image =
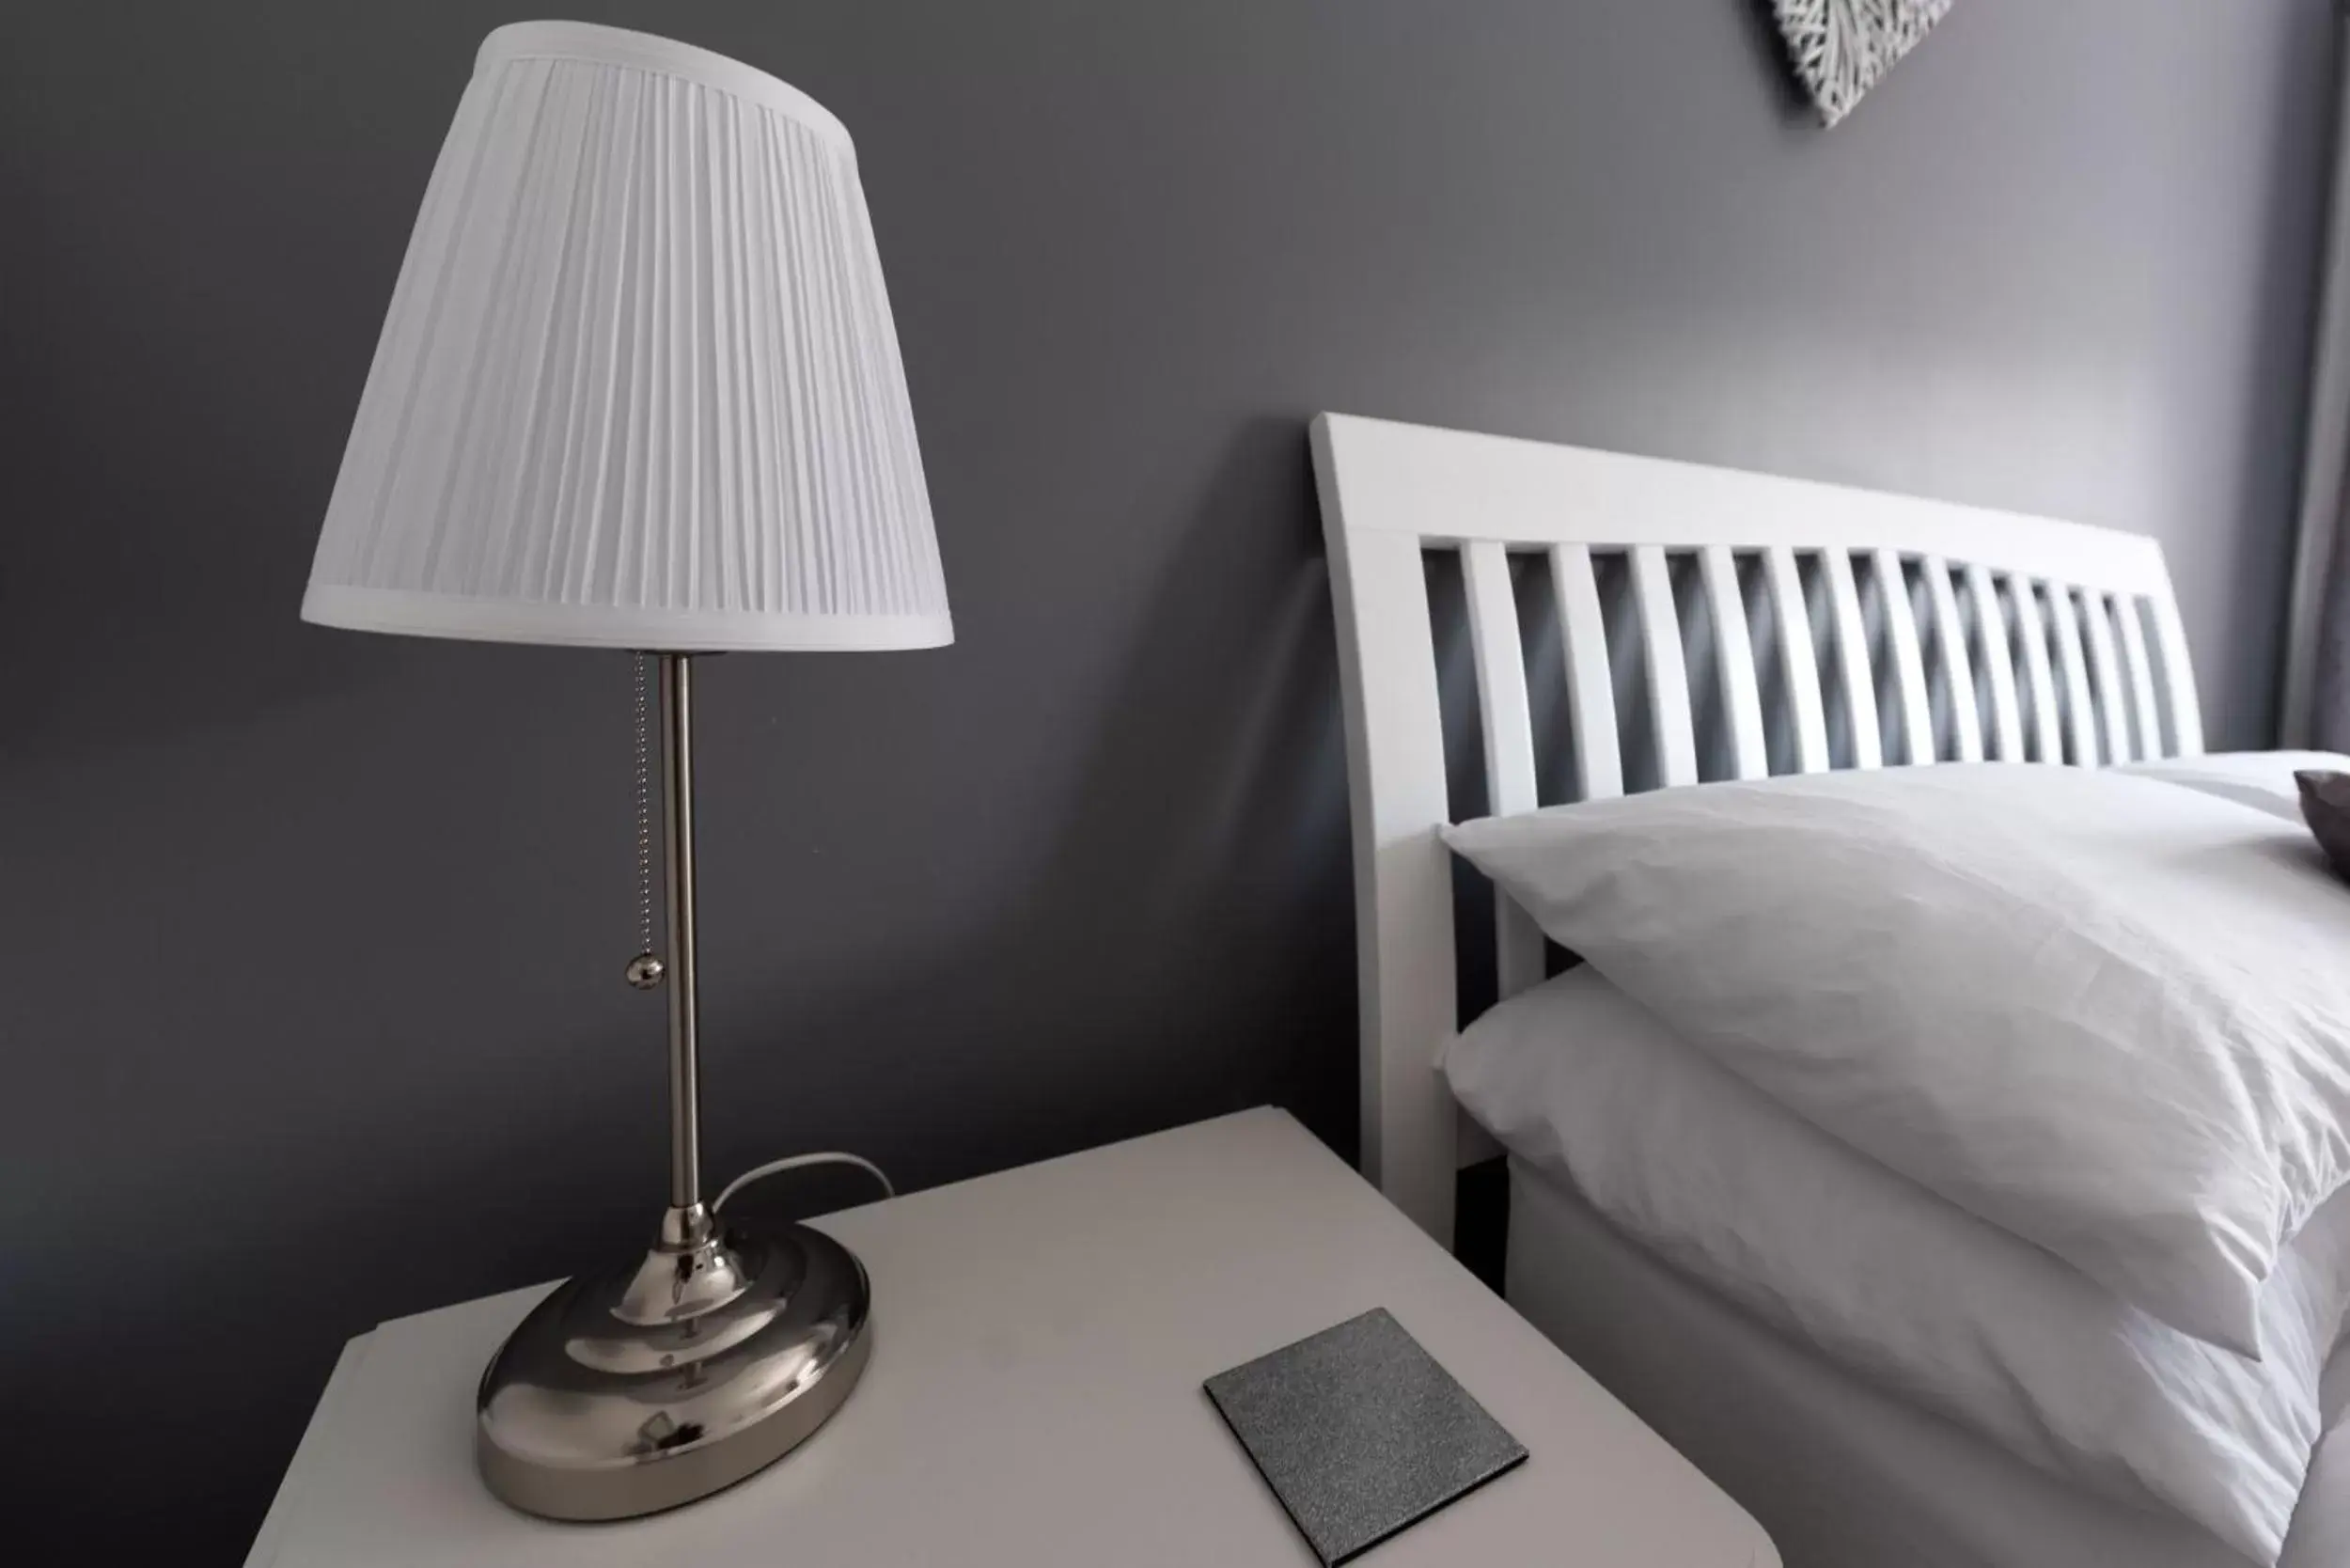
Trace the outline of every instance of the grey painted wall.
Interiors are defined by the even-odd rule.
[[[1819,134],[1783,90],[1758,5],[1740,0],[583,1],[573,12],[671,33],[772,68],[835,108],[857,133],[920,418],[962,642],[941,654],[723,661],[705,677],[710,1160],[722,1172],[781,1150],[845,1145],[927,1184],[1267,1099],[1351,1148],[1352,956],[1335,665],[1301,421],[1326,406],[1856,481],[2150,529],[2170,547],[2217,742],[2257,743],[2267,729],[2329,88],[2326,0],[1970,0],[1843,130]],[[80,1549],[168,1543],[174,1562],[234,1560],[343,1337],[384,1317],[554,1275],[638,1243],[662,1180],[658,1009],[620,986],[631,933],[627,672],[620,658],[369,638],[302,627],[294,612],[315,530],[422,184],[480,34],[541,8],[520,0],[244,0],[215,6],[55,1],[11,8],[0,68],[0,859],[6,1091],[0,1095],[0,1479],[11,1531],[76,1529]]]

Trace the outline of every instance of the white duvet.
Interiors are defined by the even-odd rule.
[[[2258,1363],[2184,1333],[2123,1302],[2045,1251],[1957,1208],[1816,1130],[1690,1046],[1586,966],[1493,1009],[1454,1043],[1443,1066],[1460,1100],[1513,1153],[1571,1181],[1597,1209],[1679,1268],[1856,1372],[1959,1422],[2038,1466],[2114,1497],[2177,1512],[2256,1562],[2276,1562],[2320,1431],[2319,1379],[2350,1279],[2350,1198],[2336,1199],[2282,1255],[2256,1308],[2266,1358]]]

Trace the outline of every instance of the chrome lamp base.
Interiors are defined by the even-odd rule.
[[[858,1260],[837,1241],[807,1227],[713,1219],[698,1205],[669,1211],[661,1241],[638,1265],[568,1280],[524,1319],[494,1358],[479,1383],[476,1456],[492,1494],[523,1512],[562,1520],[611,1520],[670,1509],[728,1486],[776,1460],[814,1433],[846,1401],[871,1351],[870,1282]]]
[[[870,1286],[861,1263],[837,1241],[806,1226],[752,1224],[715,1215],[700,1200],[690,655],[661,653],[662,792],[669,953],[666,961],[647,949],[627,967],[628,983],[641,991],[667,987],[671,1120],[669,1200],[655,1244],[636,1264],[565,1281],[519,1324],[485,1371],[478,1392],[477,1459],[490,1492],[525,1513],[564,1520],[610,1520],[671,1509],[728,1486],[776,1460],[814,1433],[848,1398],[871,1351]]]

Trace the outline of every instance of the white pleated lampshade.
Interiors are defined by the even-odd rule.
[[[722,55],[644,35],[588,24],[535,22],[498,28],[485,41],[425,195],[321,531],[302,614],[322,624],[430,635],[671,651],[904,648],[948,643],[952,627],[902,368],[851,140],[839,121],[797,89]]]

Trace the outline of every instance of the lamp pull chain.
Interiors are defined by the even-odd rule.
[[[632,988],[649,992],[662,984],[666,966],[655,949],[650,758],[650,701],[646,654],[631,654],[634,676],[634,743],[635,828],[640,913],[640,951],[627,965],[626,978]]]

